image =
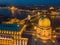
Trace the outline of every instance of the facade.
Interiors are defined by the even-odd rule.
[[[28,39],[26,38],[21,37],[21,34],[23,29],[21,29],[25,27],[24,26],[16,24],[0,24],[0,45],[27,45],[27,43]]]

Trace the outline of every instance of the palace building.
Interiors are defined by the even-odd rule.
[[[27,38],[23,38],[21,35],[23,31],[23,28],[25,28],[25,25],[12,24],[0,24],[0,45],[27,45],[28,38],[27,40]]]

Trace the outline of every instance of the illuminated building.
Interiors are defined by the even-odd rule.
[[[37,38],[40,38],[41,39],[43,43],[45,43],[49,40],[50,40],[54,43],[55,43],[54,38],[55,40],[56,36],[52,30],[51,23],[50,19],[46,17],[46,15],[43,16],[45,17],[40,18],[38,22],[38,26],[35,26],[34,29],[36,30],[36,34]]]
[[[23,31],[23,30],[25,27],[26,26],[15,24],[0,24],[0,45],[27,45],[27,43],[28,39],[26,38],[21,37],[21,35]]]

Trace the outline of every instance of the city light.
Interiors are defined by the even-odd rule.
[[[55,9],[52,5],[50,8],[50,10],[54,9],[53,10]]]
[[[13,6],[9,9],[11,9],[12,15],[14,18],[14,14],[17,9],[15,6]]]
[[[12,6],[12,7],[4,7],[5,9],[8,8],[12,12],[12,15],[14,18],[12,18],[9,21],[4,21],[2,22],[2,25],[0,25],[1,28],[0,28],[1,30],[0,30],[0,44],[2,44],[2,45],[27,45],[28,42],[29,42],[30,40],[29,40],[30,36],[31,36],[32,39],[31,39],[31,42],[32,42],[32,40],[35,40],[33,41],[34,43],[37,42],[38,43],[38,42],[41,43],[42,42],[44,44],[48,43],[50,40],[54,45],[56,41],[55,39],[58,38],[59,36],[58,36],[58,33],[56,32],[56,29],[59,29],[59,31],[60,31],[60,29],[59,29],[60,27],[59,28],[58,27],[57,28],[56,27],[52,27],[52,21],[54,21],[54,18],[60,14],[58,11],[53,11],[52,9],[56,9],[54,7],[49,7],[49,11],[48,10],[23,10],[23,9],[18,9],[18,8],[16,8],[15,6]],[[14,17],[15,13],[18,12],[18,13],[21,13],[22,12],[26,13],[28,15],[26,18],[22,19],[22,20],[18,19],[18,18]],[[23,37],[23,33],[24,35],[28,35],[29,38],[25,38],[25,37]],[[5,26],[6,25],[2,26],[3,24],[5,24],[10,26]],[[16,30],[19,30],[19,31],[15,31],[14,29],[16,28]],[[13,29],[11,32],[9,29]],[[19,26],[22,25],[22,28]],[[28,14],[26,12],[29,12]],[[51,19],[53,19],[53,20],[51,21]],[[16,25],[13,25],[13,24],[16,24]],[[53,22],[54,25],[55,23]],[[14,29],[12,27],[14,27]],[[41,41],[41,42],[39,42],[39,41]],[[59,32],[60,35],[60,32]],[[47,13],[49,13],[47,14]],[[33,15],[33,14],[35,14]],[[50,19],[50,18],[52,18]],[[6,27],[8,27],[6,28]],[[5,29],[7,29],[5,30]],[[26,36],[26,37],[28,37]],[[40,40],[38,41],[38,40]],[[30,11],[30,12],[29,11]],[[50,11],[50,12],[49,11]],[[32,12],[32,13],[31,13]],[[20,14],[19,14],[20,15]],[[24,15],[23,15],[24,16]],[[60,18],[60,17],[59,17]],[[31,21],[32,20],[32,21]],[[58,22],[57,22],[58,23]],[[27,24],[26,24],[27,23]],[[11,26],[10,25],[11,25]],[[31,28],[32,27],[32,28]],[[20,28],[21,28],[21,29]],[[54,28],[54,29],[53,28]],[[56,29],[55,28],[56,28]],[[13,30],[14,30],[14,31]],[[28,40],[29,40],[29,41]],[[4,42],[4,43],[3,43]]]

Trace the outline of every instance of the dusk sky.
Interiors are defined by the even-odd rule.
[[[60,0],[0,0],[0,4],[13,5],[30,5],[34,4],[39,5],[60,5]]]

